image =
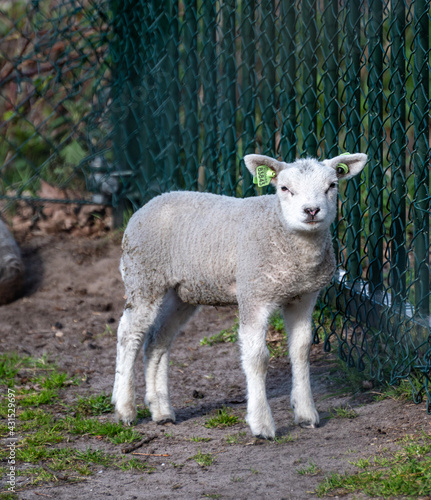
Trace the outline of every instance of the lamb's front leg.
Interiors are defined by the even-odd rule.
[[[291,405],[294,410],[295,422],[303,427],[317,427],[319,424],[319,416],[315,406],[311,389],[310,378],[310,367],[309,358],[312,341],[312,330],[311,326],[312,318],[312,313],[316,302],[317,294],[310,294],[302,297],[300,301],[283,307],[283,312],[285,327],[288,334],[289,354],[290,354],[292,369],[292,378]]]
[[[266,333],[269,313],[264,309],[252,317],[242,318],[240,309],[240,320],[239,337],[242,354],[242,363],[247,381],[247,393],[248,397],[247,410],[247,421],[254,436],[270,439],[275,437],[275,426],[267,399],[265,385],[267,369],[269,361],[269,353],[266,344]]]

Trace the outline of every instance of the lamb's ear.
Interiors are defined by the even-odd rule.
[[[276,178],[280,171],[286,168],[286,164],[278,161],[272,158],[262,155],[255,154],[251,154],[244,157],[244,161],[247,168],[254,177],[258,174],[256,172],[258,167],[262,166],[266,166],[272,170],[276,174],[272,176],[271,182],[275,184]]]
[[[362,171],[365,166],[368,159],[367,154],[358,153],[353,154],[346,154],[337,156],[331,159],[325,160],[322,162],[326,165],[336,170],[337,177],[341,179],[348,179],[358,174]]]

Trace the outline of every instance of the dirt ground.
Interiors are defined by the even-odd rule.
[[[350,462],[397,446],[397,440],[404,435],[431,431],[431,417],[427,416],[425,406],[391,400],[375,401],[371,389],[353,397],[341,382],[334,356],[322,352],[321,346],[314,346],[312,352],[312,384],[321,422],[319,429],[302,429],[294,425],[289,399],[291,380],[289,361],[287,357],[271,359],[267,382],[267,390],[277,428],[278,440],[270,442],[253,439],[245,422],[223,429],[208,429],[203,425],[210,412],[225,405],[244,420],[246,408],[244,376],[241,369],[237,344],[200,345],[200,340],[231,326],[236,314],[235,309],[203,307],[192,319],[178,337],[172,353],[171,372],[171,393],[177,416],[176,425],[159,426],[146,419],[137,422],[136,430],[158,437],[137,451],[168,456],[147,458],[147,463],[155,469],[152,473],[125,472],[102,467],[97,473],[79,482],[25,488],[18,494],[21,499],[51,498],[62,499],[198,499],[203,498],[240,499],[300,499],[317,498],[314,490],[327,474],[356,470]],[[77,388],[70,389],[70,397],[86,394],[110,393],[114,378],[116,341],[115,331],[122,312],[124,292],[118,269],[120,254],[120,238],[89,239],[57,235],[34,237],[21,246],[27,269],[25,297],[0,308],[0,350],[39,357],[44,354],[70,374],[82,374],[85,381]],[[80,436],[73,446],[120,453],[121,445],[116,446],[89,436]],[[359,417],[353,419],[331,418],[331,409],[347,405],[354,407]],[[203,468],[189,458],[200,452],[213,454],[216,458],[212,465]],[[137,390],[138,403],[143,403],[145,382],[140,361]],[[311,462],[317,466],[313,474],[300,474]],[[204,442],[190,441],[195,436],[211,439]],[[228,444],[227,435],[233,436],[234,444]]]

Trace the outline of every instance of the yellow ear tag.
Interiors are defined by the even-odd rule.
[[[253,179],[253,183],[258,185],[256,186],[261,187],[262,187],[266,186],[270,184],[272,178],[276,176],[276,173],[269,167],[265,165],[262,165],[257,167],[256,171],[256,175]]]

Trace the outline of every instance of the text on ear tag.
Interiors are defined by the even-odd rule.
[[[256,186],[261,187],[262,187],[266,186],[270,184],[272,178],[276,176],[276,173],[269,167],[265,165],[262,165],[257,167],[256,171],[256,175],[253,179],[253,183],[258,185]]]

